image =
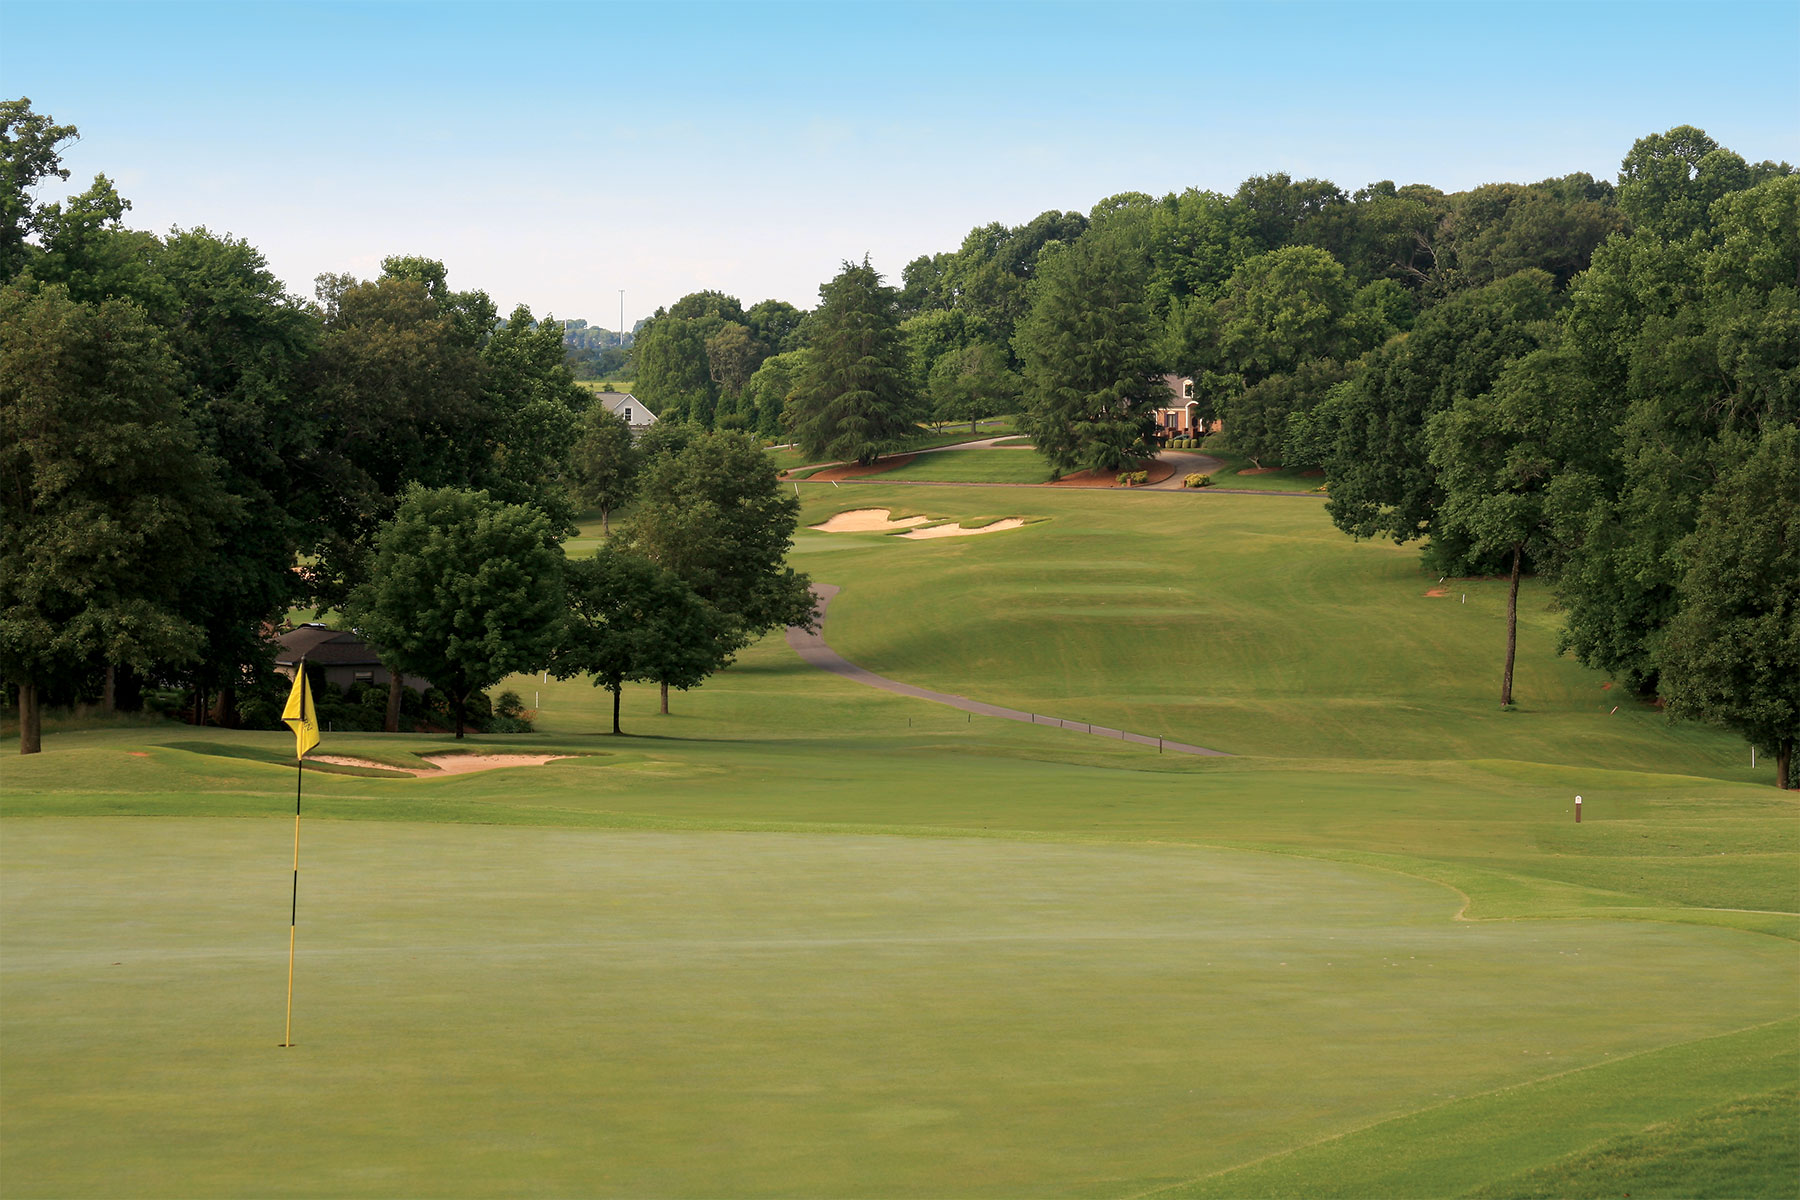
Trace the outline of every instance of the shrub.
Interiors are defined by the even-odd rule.
[[[1209,474],[1194,473],[1184,477],[1183,486],[1187,488],[1202,488],[1213,485]]]
[[[1117,476],[1117,484],[1128,487],[1147,483],[1148,472],[1143,470],[1122,473]]]

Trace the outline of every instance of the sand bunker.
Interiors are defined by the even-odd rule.
[[[539,765],[576,756],[552,754],[443,754],[419,756],[434,766],[424,768],[411,768],[347,756],[325,755],[310,755],[313,761],[407,773],[419,777],[435,777],[448,774],[468,773],[510,767]]]
[[[983,526],[971,528],[952,524],[946,524],[924,529],[913,530],[898,536],[909,539],[928,539],[978,535],[1022,527],[1025,523],[1022,519],[1008,518]]]
[[[927,523],[931,518],[918,516],[895,520],[890,519],[891,510],[886,508],[852,510],[840,513],[821,524],[811,526],[812,529],[824,532],[885,532],[897,529],[909,528]]]

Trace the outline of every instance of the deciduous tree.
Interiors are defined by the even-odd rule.
[[[570,468],[578,500],[584,505],[600,509],[604,535],[610,538],[610,512],[634,496],[642,459],[633,443],[630,427],[624,419],[596,401],[582,417],[581,433],[571,451]]]
[[[116,300],[90,305],[75,303],[62,285],[0,287],[0,486],[6,518],[0,525],[0,674],[20,687],[20,753],[41,749],[40,697],[47,686],[70,694],[108,663],[147,669],[157,664],[191,662],[200,650],[204,632],[180,610],[180,593],[215,540],[215,523],[231,508],[182,408],[180,367],[138,305]]]
[[[429,679],[451,699],[458,739],[463,738],[468,698],[513,673],[546,667],[554,652],[564,615],[562,530],[533,506],[503,504],[481,491],[414,486],[378,535],[370,578],[353,592],[345,611],[353,623],[382,650],[384,664]]]
[[[682,690],[696,686],[730,659],[724,619],[677,576],[636,553],[604,546],[590,559],[570,563],[567,572],[569,619],[553,668],[559,678],[588,673],[594,685],[606,687],[613,695],[613,734],[621,734],[620,716],[622,683],[635,680],[658,682],[665,692],[670,685]]]
[[[1732,729],[1776,756],[1778,787],[1800,786],[1793,773],[1793,754],[1800,737],[1800,429],[1791,425],[1771,430],[1707,495],[1694,531],[1681,546],[1677,612],[1657,641],[1664,696],[1671,716],[1704,720]]]
[[[678,577],[725,618],[720,640],[727,655],[770,630],[791,624],[811,624],[814,605],[806,577],[784,564],[798,516],[798,501],[782,493],[773,465],[754,440],[741,432],[700,433],[679,450],[652,456],[645,467],[638,506],[626,541],[630,547]]]

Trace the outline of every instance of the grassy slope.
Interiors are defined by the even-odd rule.
[[[1049,479],[1049,469],[1042,457],[1029,449],[977,449],[924,454],[901,466],[881,474],[880,479],[958,482],[1043,483]]]
[[[1252,474],[1243,473],[1255,468],[1255,463],[1249,458],[1225,448],[1205,446],[1195,451],[1222,460],[1225,465],[1212,474],[1215,486],[1231,489],[1251,489],[1261,491],[1281,491],[1318,492],[1325,480],[1317,474],[1308,474],[1298,469],[1282,467]]]
[[[1312,503],[1251,498],[1021,492],[897,489],[806,487],[806,520],[877,503],[940,517],[1041,517],[1021,531],[934,543],[803,533],[795,564],[843,587],[827,633],[854,660],[917,684],[1233,749],[1237,759],[1193,761],[880,694],[804,668],[774,639],[659,718],[649,689],[627,691],[625,740],[605,737],[605,695],[581,684],[516,680],[548,732],[504,743],[606,753],[544,769],[423,781],[308,775],[308,813],[360,822],[311,826],[304,898],[320,904],[309,1035],[325,1045],[270,1086],[262,1032],[279,957],[264,911],[286,898],[282,736],[139,727],[56,734],[40,758],[5,763],[0,1052],[6,1060],[8,1176],[98,1195],[129,1177],[146,1193],[267,1191],[275,1163],[305,1192],[492,1192],[525,1175],[549,1191],[1131,1194],[1169,1185],[1228,1195],[1395,1191],[1394,1163],[1418,1164],[1419,1195],[1467,1190],[1521,1171],[1520,1191],[1673,1170],[1735,1128],[1746,1160],[1782,1162],[1765,1096],[1792,1079],[1793,1028],[1734,1033],[1794,1013],[1792,944],[1796,882],[1796,812],[1728,738],[1613,701],[1591,674],[1549,657],[1551,616],[1527,604],[1517,713],[1492,707],[1500,635],[1497,585],[1428,600],[1410,552],[1338,539]],[[337,736],[329,749],[401,760],[436,739]],[[582,929],[589,919],[663,947],[624,961]],[[291,1146],[252,1132],[273,1106],[302,1118]],[[89,821],[96,814],[275,818],[261,821]],[[758,942],[771,926],[793,931],[791,953]],[[582,871],[608,883],[591,895],[568,881]],[[720,844],[718,829],[764,835]]]

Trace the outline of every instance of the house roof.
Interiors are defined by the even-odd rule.
[[[381,665],[377,651],[353,632],[333,630],[317,624],[306,624],[280,635],[276,640],[281,648],[276,657],[277,665],[291,666],[303,658],[315,664],[330,666],[348,666]]]
[[[622,416],[621,409],[629,405],[633,410],[631,424],[644,425],[654,424],[658,418],[645,404],[631,393],[600,392],[595,394],[608,410]]]

